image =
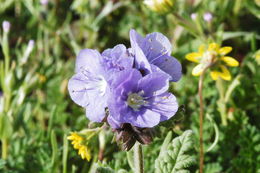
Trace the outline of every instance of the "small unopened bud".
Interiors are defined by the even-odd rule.
[[[28,44],[28,48],[30,51],[31,52],[33,48],[35,43],[34,40],[29,40]]]
[[[6,21],[3,21],[2,26],[4,32],[9,32],[10,28],[11,24],[10,26],[10,22]]]
[[[196,13],[192,13],[190,17],[191,17],[192,20],[196,20],[197,16],[197,14]]]
[[[21,60],[21,64],[25,64],[27,61],[27,60],[33,49],[35,44],[34,40],[29,40],[27,47],[25,51],[22,59]]]
[[[47,5],[49,1],[47,0],[40,0],[41,5],[47,6],[45,5]]]
[[[170,12],[174,4],[174,1],[176,0],[144,0],[144,4],[153,11],[160,13],[166,13]]]
[[[213,17],[211,13],[210,12],[206,12],[203,16],[204,20],[207,22],[211,22],[211,21]]]

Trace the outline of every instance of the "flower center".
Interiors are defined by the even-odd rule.
[[[135,110],[136,111],[138,111],[140,107],[146,104],[148,102],[144,100],[144,98],[137,93],[132,93],[128,95],[127,102],[128,106],[129,106]]]
[[[102,75],[94,75],[88,71],[86,70],[84,70],[83,73],[87,79],[87,82],[84,84],[86,85],[85,88],[87,90],[94,90],[98,91],[101,96],[104,96],[106,92],[107,86],[108,85],[106,80],[105,79]]]
[[[97,88],[98,88],[101,95],[103,96],[104,95],[106,91],[107,83],[105,79],[101,76],[98,77],[98,82],[96,84]]]
[[[201,64],[204,64],[206,66],[210,64],[214,61],[214,57],[216,56],[216,53],[211,51],[207,51],[203,54],[203,58],[201,60]]]

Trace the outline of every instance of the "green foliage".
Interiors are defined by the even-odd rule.
[[[113,139],[113,132],[109,129],[105,130],[104,138],[105,142],[96,137],[91,139],[91,153],[93,157],[91,161],[82,160],[65,137],[71,131],[76,131],[101,125],[91,123],[87,120],[83,109],[72,102],[67,91],[67,85],[69,78],[73,75],[76,55],[81,48],[92,48],[102,51],[106,48],[110,48],[117,44],[122,43],[129,47],[129,31],[132,27],[144,35],[154,31],[163,33],[169,38],[173,46],[173,55],[181,62],[183,69],[182,79],[176,83],[171,83],[170,91],[175,95],[181,108],[177,115],[169,121],[160,124],[155,130],[155,135],[153,143],[147,146],[143,146],[145,159],[145,172],[150,173],[157,171],[170,172],[174,169],[180,172],[195,172],[199,169],[197,165],[192,165],[195,161],[193,147],[198,153],[199,147],[199,99],[197,95],[198,87],[198,79],[190,74],[195,65],[184,60],[185,54],[195,51],[201,43],[206,44],[214,40],[225,46],[233,46],[233,51],[229,54],[240,62],[240,66],[231,70],[233,80],[229,82],[223,82],[223,89],[226,94],[224,103],[218,104],[220,99],[216,84],[207,74],[204,83],[203,95],[205,104],[205,111],[211,118],[204,117],[204,146],[206,152],[212,145],[211,151],[205,153],[205,173],[234,172],[251,173],[260,172],[259,164],[260,96],[260,59],[256,59],[256,55],[259,48],[260,41],[259,24],[259,0],[237,0],[231,1],[215,0],[175,1],[175,12],[194,26],[189,30],[183,29],[172,14],[163,15],[152,12],[141,1],[127,0],[77,0],[71,1],[63,0],[49,1],[47,5],[42,5],[39,0],[0,0],[0,22],[7,20],[12,24],[8,34],[4,34],[1,26],[0,31],[0,148],[5,138],[8,145],[8,156],[6,160],[0,158],[0,173],[23,173],[46,172],[81,173],[92,172],[100,155],[102,162],[98,167],[98,171],[127,172],[131,173],[131,169],[127,161],[127,154],[119,149]],[[212,21],[208,23],[202,19],[205,12],[210,12],[214,15]],[[30,54],[26,55],[26,50],[30,39],[34,40],[35,44]],[[221,116],[218,105],[223,108],[222,114],[226,116],[227,122],[226,126],[221,123]],[[191,13],[197,13],[199,21],[194,21],[190,17]],[[187,129],[192,129],[193,135],[190,130],[185,132],[180,136],[173,139],[173,133],[180,134]],[[11,58],[6,69],[6,57]],[[202,33],[197,33],[198,22]],[[156,169],[154,164],[156,159]]]
[[[174,173],[189,172],[188,169],[191,165],[195,164],[196,161],[195,156],[191,155],[190,152],[193,148],[192,130],[188,130],[182,133],[182,135],[171,140],[172,136],[172,132],[169,132],[166,137],[163,144],[159,155],[155,162],[156,172],[157,173]]]
[[[239,132],[239,137],[237,143],[239,148],[239,152],[236,155],[236,156],[231,162],[234,169],[235,170],[243,172],[259,172],[260,170],[260,164],[259,166],[260,160],[260,130],[253,126],[248,124]]]
[[[100,167],[102,166],[98,167],[96,170],[96,173],[114,173],[114,172],[111,168],[107,167]]]

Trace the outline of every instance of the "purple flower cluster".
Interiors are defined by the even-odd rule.
[[[176,59],[171,56],[171,52],[172,46],[168,39],[162,34],[157,32],[149,34],[144,38],[138,34],[135,30],[130,30],[130,36],[131,48],[126,48],[123,44],[118,45],[111,49],[107,49],[100,54],[98,51],[89,49],[81,50],[76,60],[76,74],[69,80],[68,89],[71,97],[74,102],[86,109],[86,115],[91,121],[98,122],[106,121],[115,129],[120,128],[124,123],[128,123],[134,126],[143,128],[155,126],[161,122],[169,119],[175,114],[178,108],[178,104],[174,95],[168,92],[169,85],[169,81],[177,81],[181,78],[182,72],[181,64]],[[107,115],[107,109],[110,114]]]

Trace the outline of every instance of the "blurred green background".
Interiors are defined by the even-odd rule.
[[[260,173],[260,54],[259,48],[260,40],[260,0],[176,0],[171,10],[166,14],[154,12],[140,0],[51,0],[47,1],[29,0],[0,0],[0,22],[9,21],[11,25],[8,35],[1,28],[0,75],[0,133],[2,152],[4,146],[8,146],[8,153],[0,159],[0,172],[9,173],[64,172],[93,172],[93,166],[98,157],[100,136],[93,138],[91,148],[92,158],[90,162],[81,159],[66,138],[70,131],[79,131],[86,128],[99,126],[88,121],[82,108],[73,103],[67,92],[67,82],[74,72],[75,57],[79,51],[84,48],[96,49],[102,51],[121,43],[129,47],[129,29],[135,29],[143,35],[153,32],[161,32],[169,38],[173,46],[173,55],[183,64],[183,78],[177,83],[171,84],[171,90],[176,96],[179,103],[184,106],[184,110],[172,120],[162,126],[157,127],[157,136],[152,144],[145,147],[145,172],[155,172],[154,162],[157,157],[164,138],[170,129],[176,137],[187,129],[193,129],[195,145],[192,152],[198,161],[198,131],[199,105],[197,93],[198,78],[191,75],[191,70],[195,65],[184,59],[186,54],[197,50],[200,44],[215,41],[224,46],[232,46],[233,50],[230,55],[240,61],[240,66],[236,68],[231,68],[232,80],[222,84],[220,89],[218,84],[207,75],[205,80],[204,95],[206,115],[204,129],[204,141],[206,149],[217,141],[212,150],[205,155],[205,172],[210,173],[227,172]],[[112,141],[113,133],[107,130],[102,134],[105,140],[105,145],[102,165],[110,166],[115,172],[122,171],[131,172],[126,157],[126,152],[120,150],[116,143]],[[203,36],[195,34],[181,26],[174,14],[178,14],[195,26],[202,28]],[[209,11],[213,17],[210,22],[203,20],[203,15]],[[227,124],[221,124],[221,110],[223,110],[228,122]],[[187,169],[191,172],[196,172],[199,166],[195,163]],[[220,93],[221,89],[225,94],[226,100],[221,100]],[[192,20],[190,14],[197,13],[197,21]],[[6,64],[6,56],[11,60],[6,68]]]

